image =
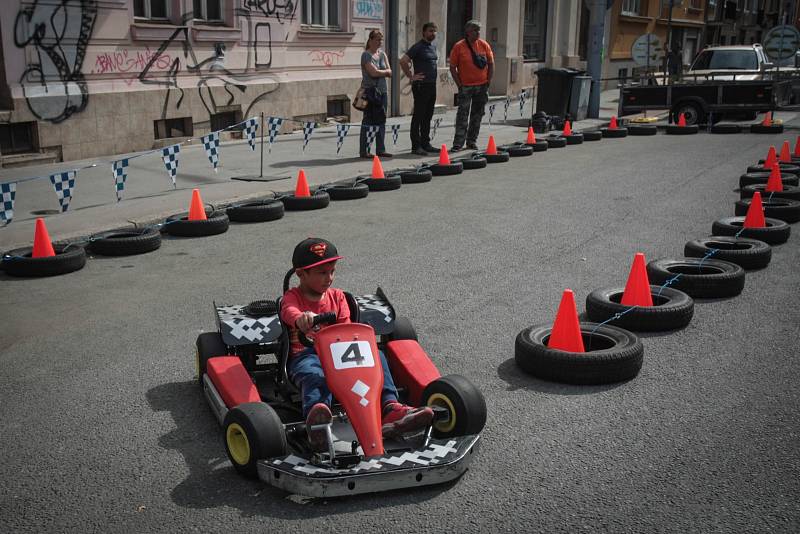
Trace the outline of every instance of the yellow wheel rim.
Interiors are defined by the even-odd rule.
[[[434,423],[434,428],[438,431],[444,433],[452,432],[456,425],[456,410],[451,400],[443,394],[439,393],[434,393],[428,398],[427,405],[430,406],[437,406],[446,408],[449,413],[449,421]]]
[[[241,426],[237,423],[232,423],[227,427],[226,434],[226,438],[228,449],[234,461],[240,465],[245,465],[249,463],[251,454],[249,442],[245,433]]]

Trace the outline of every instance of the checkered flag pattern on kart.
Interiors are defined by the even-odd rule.
[[[303,138],[304,136],[303,151],[304,151],[311,137],[316,126],[316,122],[303,122]]]
[[[438,118],[434,119],[430,136],[430,140],[432,141],[435,137],[436,135],[437,129],[440,125],[442,121],[442,118]]]
[[[337,138],[337,154],[339,153],[343,145],[345,138],[348,133],[350,128],[350,124],[337,124],[336,128]]]
[[[69,171],[50,175],[49,178],[55,190],[62,212],[67,211],[72,197],[72,192],[75,187],[76,170]]]
[[[511,102],[510,97],[506,97],[504,104],[504,122],[507,121],[507,114],[510,103]]]
[[[202,142],[208,158],[212,165],[215,172],[218,172],[219,158],[219,149],[220,139],[219,132],[213,132],[205,136],[201,137],[201,142]]]
[[[282,125],[284,119],[279,117],[269,117],[268,120],[269,150],[271,153],[271,148],[276,136]]]
[[[162,149],[162,157],[165,167],[171,178],[174,188],[177,188],[176,179],[178,164],[178,155],[180,151],[180,144],[176,144]]]
[[[380,127],[372,125],[367,127],[367,137],[366,135],[367,152],[371,152],[371,147],[374,140]]]
[[[112,173],[114,178],[116,198],[118,202],[121,201],[124,190],[127,177],[127,170],[129,163],[129,159],[123,159],[112,162]]]
[[[220,330],[224,338],[230,336],[240,344],[245,341],[252,343],[273,341],[280,334],[281,326],[277,315],[262,317],[252,317],[245,314],[243,305],[236,305],[232,306],[217,306],[217,311],[220,322]]]
[[[496,104],[492,104],[488,106],[489,114],[489,122],[491,125],[491,123],[495,108],[496,108]]]
[[[392,124],[391,127],[393,143],[393,145],[396,145],[399,135],[399,133],[401,125],[399,124]]]
[[[16,190],[16,182],[0,184],[0,220],[5,222],[4,226],[8,224],[12,221]]]
[[[361,310],[373,310],[382,313],[384,322],[392,322],[392,311],[390,307],[383,298],[377,295],[365,295],[363,296],[356,296],[354,297],[358,305]]]
[[[255,140],[258,127],[258,119],[254,118],[249,118],[245,123],[245,132],[247,139],[248,143],[250,146],[251,150],[255,151]]]

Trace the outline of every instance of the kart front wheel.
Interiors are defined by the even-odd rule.
[[[422,398],[426,406],[446,408],[449,416],[447,420],[434,422],[434,435],[438,438],[476,434],[480,433],[486,423],[487,411],[485,400],[481,392],[469,380],[459,375],[449,375],[437,379],[429,384],[423,392]]]
[[[287,447],[285,434],[282,422],[272,407],[262,402],[252,402],[239,405],[228,412],[223,423],[225,444],[227,455],[237,472],[248,478],[258,478],[257,467],[257,460],[284,455]]]
[[[200,387],[203,387],[203,376],[206,372],[207,363],[210,358],[220,356],[224,356],[228,354],[228,349],[219,333],[215,332],[207,332],[199,335],[196,341],[196,371]]]
[[[410,320],[405,317],[399,316],[395,318],[394,324],[394,328],[390,335],[391,340],[411,340],[418,341],[417,334]]]

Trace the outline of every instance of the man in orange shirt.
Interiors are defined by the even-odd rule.
[[[455,135],[451,152],[462,150],[466,139],[466,148],[476,150],[478,148],[476,143],[485,106],[488,100],[488,87],[494,72],[494,57],[489,43],[479,38],[481,26],[478,20],[469,20],[465,27],[465,38],[457,42],[453,47],[450,54],[450,71],[453,79],[459,88],[458,99],[458,108],[455,127]]]

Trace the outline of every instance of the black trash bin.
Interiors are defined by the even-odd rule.
[[[536,105],[535,112],[544,112],[549,115],[555,115],[563,118],[567,115],[569,106],[573,80],[576,76],[584,74],[586,72],[572,68],[542,68],[536,71],[538,78],[538,83]]]

